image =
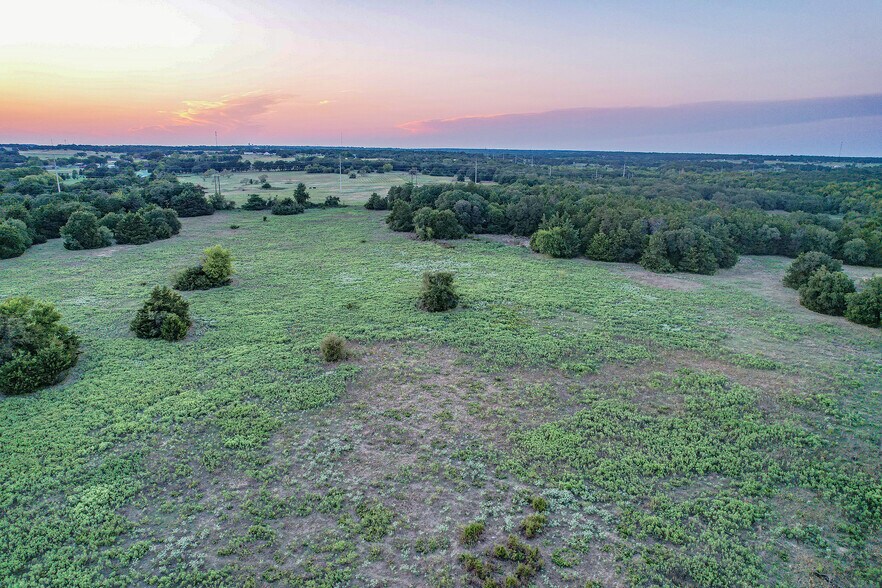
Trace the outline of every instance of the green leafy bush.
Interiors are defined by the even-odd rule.
[[[425,310],[432,312],[441,312],[455,308],[458,304],[459,299],[455,287],[453,274],[449,272],[440,271],[438,272],[426,272],[423,276],[423,281],[420,299],[420,306]]]
[[[70,215],[67,223],[61,228],[60,232],[63,238],[63,246],[70,250],[93,249],[109,246],[112,241],[112,232],[107,228],[100,225],[96,216],[90,212],[78,211]]]
[[[190,217],[210,215],[214,213],[215,209],[211,202],[206,198],[204,188],[189,183],[180,193],[172,197],[170,203],[170,207],[175,210],[180,217]]]
[[[846,304],[845,317],[850,321],[872,327],[882,327],[882,277],[874,277],[866,282],[860,291],[846,295]]]
[[[388,209],[388,198],[384,198],[379,196],[376,192],[371,194],[368,200],[365,204],[365,208],[369,210],[384,210]]]
[[[66,371],[77,363],[79,340],[68,328],[60,323],[61,316],[51,304],[40,302],[27,297],[9,298],[0,305],[0,392],[7,394],[23,394],[57,383]]]
[[[465,546],[470,546],[476,544],[482,536],[485,530],[485,523],[482,521],[474,521],[464,526],[461,530],[459,539],[461,544]]]
[[[390,213],[386,219],[386,223],[391,230],[401,232],[408,232],[414,230],[413,212],[411,206],[405,200],[395,200]]]
[[[332,333],[325,336],[320,343],[320,351],[324,360],[328,362],[337,362],[345,359],[348,355],[346,347],[346,341],[344,338]]]
[[[541,228],[533,234],[530,240],[530,246],[534,251],[558,258],[571,258],[579,255],[580,241],[578,233],[568,219],[562,219],[560,223],[546,228]]]
[[[233,273],[232,258],[230,251],[218,245],[204,249],[201,265],[188,268],[177,275],[174,281],[174,288],[183,291],[208,289],[223,286],[229,284]]]
[[[843,315],[846,309],[846,295],[856,292],[854,282],[844,273],[840,271],[830,271],[822,265],[799,290],[800,296],[800,303],[807,308],[820,313],[838,316]]]
[[[284,198],[272,205],[271,213],[275,215],[290,215],[299,214],[304,212],[304,207],[290,198]]]
[[[189,312],[189,304],[180,294],[164,286],[158,286],[153,289],[149,298],[139,310],[131,324],[132,331],[140,338],[161,338],[171,341],[176,341],[184,338],[191,323]]]
[[[856,238],[848,241],[843,244],[842,251],[843,260],[847,263],[857,265],[863,264],[867,259],[869,255],[869,246],[865,239],[860,238]]]
[[[0,222],[0,259],[5,259],[17,257],[23,254],[32,243],[32,241],[28,233],[27,226],[22,221],[15,219],[8,219]]]
[[[150,225],[149,225],[141,214],[129,212],[117,224],[114,232],[114,236],[118,244],[128,244],[139,245],[148,243],[154,240]]]
[[[534,513],[536,514],[531,514],[524,518],[520,527],[526,538],[532,538],[538,535],[546,524],[548,520],[546,515],[541,513]]]
[[[449,210],[435,210],[428,207],[423,207],[413,214],[413,223],[418,237],[423,240],[438,239],[458,239],[463,237],[465,233],[461,225],[459,224],[453,211]]]
[[[266,200],[265,200],[257,194],[249,194],[248,198],[245,204],[240,207],[245,210],[264,210],[270,207],[270,203]]]
[[[323,206],[327,208],[336,207],[340,207],[341,203],[340,198],[337,196],[328,195],[326,198]]]
[[[783,284],[788,287],[799,290],[821,267],[825,267],[831,272],[839,272],[842,268],[842,263],[825,253],[817,251],[810,251],[801,254],[792,262],[786,271],[783,280]]]

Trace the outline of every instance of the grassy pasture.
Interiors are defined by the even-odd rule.
[[[271,171],[269,172],[234,172],[221,176],[221,191],[225,197],[240,204],[246,202],[248,194],[259,194],[263,198],[292,196],[297,183],[302,182],[307,186],[312,202],[320,204],[329,196],[340,196],[340,178],[338,174],[314,174],[292,171]],[[342,202],[346,204],[364,204],[374,191],[384,196],[390,187],[410,181],[410,174],[403,172],[392,172],[381,174],[365,174],[353,179],[344,174],[342,180]],[[195,183],[203,186],[211,192],[213,188],[213,178],[196,175],[183,174],[178,176],[181,181]],[[262,175],[266,175],[272,189],[262,189],[257,179]],[[441,183],[443,178],[432,178],[433,183]],[[254,180],[253,184],[246,183],[248,179]]]
[[[651,585],[757,586],[877,585],[882,578],[880,477],[882,342],[879,331],[806,311],[780,283],[785,259],[748,257],[718,276],[654,275],[630,265],[540,258],[525,248],[481,238],[428,244],[386,230],[380,214],[355,206],[262,220],[263,212],[232,211],[186,220],[180,236],[147,245],[67,252],[57,239],[0,264],[0,298],[25,294],[52,301],[83,340],[83,356],[65,383],[29,396],[0,398],[0,586],[290,586],[471,585],[478,580],[458,559],[470,553],[496,582],[515,572],[516,563],[490,552],[511,534],[538,550],[543,566],[529,580],[540,586]],[[197,260],[202,248],[218,243],[233,250],[237,274],[231,287],[187,294],[196,323],[187,339],[178,344],[134,339],[127,325],[150,289]],[[463,300],[459,310],[429,315],[415,308],[420,276],[427,268],[455,271]],[[327,365],[318,357],[319,340],[332,331],[352,341],[352,359]],[[547,521],[531,539],[519,529],[544,497]],[[461,528],[482,520],[486,530],[471,545],[460,543]],[[301,174],[306,185],[335,189],[337,175]],[[347,200],[358,203],[376,187],[352,185]],[[297,174],[281,173],[272,185],[300,181]],[[232,179],[224,194],[241,198]],[[393,175],[365,177],[367,184]]]

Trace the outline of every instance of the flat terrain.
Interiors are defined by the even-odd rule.
[[[291,197],[298,182],[302,182],[306,185],[312,202],[322,204],[327,196],[340,196],[341,192],[340,174],[314,174],[292,171],[272,172],[231,172],[221,176],[221,191],[225,197],[240,204],[246,201],[249,194],[258,194],[265,199]],[[382,174],[375,173],[360,175],[353,179],[344,174],[342,178],[342,194],[341,201],[347,204],[364,204],[374,191],[384,197],[392,185],[400,185],[411,181],[410,174],[403,172],[391,172]],[[181,181],[195,183],[204,186],[208,191],[213,191],[213,180],[211,176],[205,177],[201,175],[179,175]],[[265,175],[272,188],[262,189],[258,177]],[[436,183],[444,182],[443,178],[432,177],[431,182]]]
[[[870,586],[882,583],[880,451],[882,444],[882,337],[881,332],[804,310],[780,281],[787,259],[750,257],[716,276],[656,275],[632,265],[543,258],[525,248],[482,238],[441,243],[416,241],[385,229],[382,215],[354,206],[280,218],[242,210],[183,220],[183,233],[164,242],[67,252],[56,239],[0,264],[0,297],[30,295],[53,302],[83,340],[81,360],[63,384],[29,396],[0,398],[0,586],[469,586],[515,574],[517,562],[498,556],[509,535],[539,552],[541,571],[521,577],[522,585],[553,586],[697,585],[710,586]],[[233,250],[237,274],[231,286],[188,294],[195,325],[182,343],[135,339],[127,325],[154,285],[170,284],[172,273],[196,262],[203,248],[218,243]],[[415,305],[423,270],[452,269],[461,290],[461,308],[441,315],[422,312]],[[334,190],[337,176],[267,174],[288,196],[297,180],[317,187],[312,200]],[[320,339],[333,331],[352,342],[351,359],[326,365],[317,353]],[[347,201],[361,202],[387,174],[347,182]],[[486,529],[473,546],[459,541],[463,525],[482,520]],[[547,523],[531,538],[521,529],[525,517],[544,514]],[[238,190],[236,179],[224,186],[240,203],[255,187]],[[470,570],[459,560],[471,553]]]

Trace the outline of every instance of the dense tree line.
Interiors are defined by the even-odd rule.
[[[806,251],[818,251],[856,265],[882,266],[882,196],[871,187],[863,190],[842,190],[822,198],[793,196],[792,200],[776,191],[747,188],[713,192],[694,184],[681,186],[660,181],[632,182],[629,186],[587,184],[570,182],[518,183],[489,186],[469,183],[392,186],[385,198],[371,197],[366,206],[375,209],[392,209],[386,221],[394,231],[415,231],[420,238],[457,238],[468,233],[495,233],[529,236],[534,250],[557,257],[583,256],[602,261],[635,262],[657,272],[683,271],[708,274],[735,264],[739,254],[796,256]],[[803,205],[814,210],[834,211],[838,214],[798,210]]]

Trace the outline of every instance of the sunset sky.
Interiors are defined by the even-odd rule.
[[[5,25],[0,36],[0,142],[212,144],[216,130],[221,144],[340,144],[365,146],[542,148],[836,154],[842,142],[844,155],[882,155],[882,1],[645,1],[445,2],[230,0],[48,0],[11,3],[2,9]]]

